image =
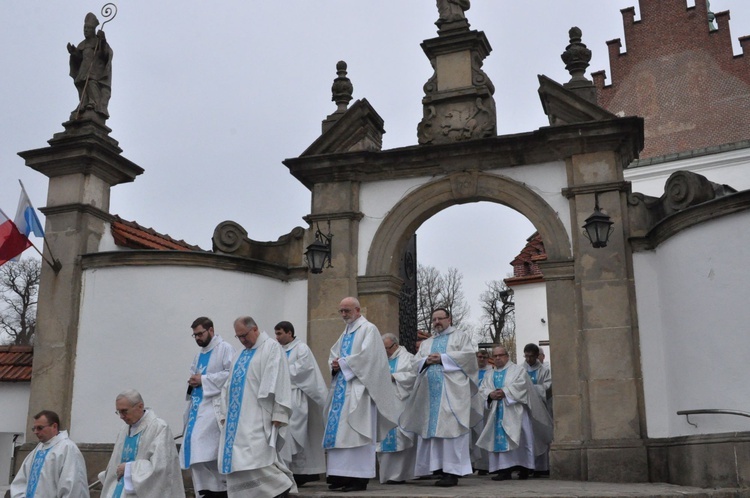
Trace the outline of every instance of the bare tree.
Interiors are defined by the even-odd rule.
[[[504,346],[511,354],[511,358],[515,361],[515,325],[514,314],[515,308],[512,290],[508,288],[503,281],[495,280],[486,284],[487,288],[480,296],[480,301],[483,313],[479,330],[480,343],[485,341]]]
[[[462,322],[469,314],[469,307],[462,289],[462,283],[463,275],[455,268],[449,268],[445,275],[433,266],[426,266],[419,264],[417,274],[417,312],[418,328],[430,333],[432,328],[431,315],[434,308],[443,307],[450,311],[454,326],[460,329],[465,326]]]
[[[0,312],[0,330],[10,339],[5,341],[17,345],[32,345],[36,323],[36,308],[39,282],[41,270],[41,261],[37,259],[23,259],[17,262],[10,261],[0,267],[0,303],[4,303],[4,308]]]

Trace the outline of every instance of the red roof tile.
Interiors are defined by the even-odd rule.
[[[0,346],[0,382],[22,382],[31,380],[32,370],[33,350],[33,346],[23,346],[11,345],[9,346]]]
[[[187,243],[183,240],[178,240],[174,239],[168,235],[157,232],[151,228],[144,227],[135,222],[124,220],[117,215],[111,224],[111,232],[117,245],[131,249],[169,250],[188,251],[205,251],[199,247]]]

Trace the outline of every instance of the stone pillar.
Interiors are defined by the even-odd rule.
[[[315,183],[312,193],[312,213],[305,219],[312,225],[311,236],[319,224],[322,231],[327,230],[329,221],[333,237],[331,245],[332,268],[325,268],[321,274],[308,274],[308,344],[316,358],[324,375],[330,378],[330,367],[327,362],[331,346],[335,343],[344,328],[344,324],[338,313],[338,305],[343,298],[358,295],[356,276],[358,272],[358,236],[359,222],[363,216],[359,209],[359,182],[350,181]],[[363,314],[367,316],[367,309],[363,306]]]
[[[627,239],[627,183],[623,180],[621,158],[616,152],[598,152],[573,156],[568,162],[571,185],[564,193],[570,198],[575,263],[575,295],[578,331],[571,344],[555,344],[555,365],[572,362],[556,375],[579,375],[578,392],[556,393],[555,406],[556,427],[561,432],[555,442],[558,451],[553,453],[553,473],[561,477],[594,481],[643,482],[648,480],[646,451],[643,439],[646,437],[633,276],[632,254]],[[594,248],[581,233],[581,227],[594,210],[594,195],[599,194],[599,204],[614,223],[614,230],[605,248]],[[565,411],[573,409],[579,396],[582,412],[572,416]],[[555,385],[573,386],[576,379],[569,378]],[[580,433],[580,442],[576,440],[576,433]],[[580,445],[580,451],[575,451],[576,445]]]
[[[464,140],[496,136],[496,110],[493,96],[494,86],[488,77],[481,69],[483,61],[492,50],[483,32],[469,31],[466,21],[457,23],[460,29],[441,29],[437,38],[425,40],[421,45],[435,71],[433,75],[424,86],[425,96],[422,101],[424,116],[418,126],[418,144],[429,144],[450,143]]]
[[[46,215],[46,243],[44,253],[46,259],[59,261],[59,271],[53,270],[49,265],[43,264],[40,280],[33,371],[29,409],[31,416],[44,408],[57,411],[66,425],[72,425],[71,412],[82,283],[81,255],[96,252],[109,220],[110,187],[120,183],[131,182],[144,170],[123,157],[117,142],[109,136],[110,129],[89,119],[64,122],[65,131],[54,136],[47,147],[18,153],[29,167],[49,177],[47,206],[40,210]],[[26,440],[34,440],[30,432]]]

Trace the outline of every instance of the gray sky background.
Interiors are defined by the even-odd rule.
[[[214,226],[228,218],[242,224],[254,240],[273,240],[301,225],[310,207],[310,192],[294,179],[280,161],[300,154],[320,135],[320,121],[335,110],[330,91],[337,61],[346,60],[356,99],[367,98],[385,121],[384,149],[416,145],[416,127],[422,115],[422,87],[433,71],[419,44],[437,33],[435,0],[284,0],[239,2],[195,0],[119,0],[117,17],[103,28],[114,51],[109,127],[126,157],[146,170],[134,183],[113,187],[110,212],[209,250]],[[0,17],[3,21],[0,84],[1,131],[0,136],[0,206],[11,218],[15,213],[21,179],[37,208],[46,205],[47,178],[25,166],[17,151],[44,147],[77,105],[77,93],[69,76],[67,42],[80,43],[85,14],[91,10],[99,17],[104,2],[1,0]],[[610,69],[605,41],[623,37],[621,9],[634,6],[640,19],[637,0],[473,0],[467,17],[473,29],[484,31],[493,49],[483,67],[495,86],[499,135],[526,132],[547,125],[537,93],[539,73],[562,83],[570,78],[559,57],[568,43],[568,28],[578,25],[593,56],[589,72]],[[425,223],[417,233],[420,262],[443,268],[453,266],[462,271],[473,320],[479,319],[478,297],[486,281],[504,278],[511,269],[508,264],[534,230],[527,220],[504,206],[481,203],[450,208]],[[712,11],[732,11],[731,32],[735,54],[740,53],[738,37],[750,34],[750,3],[745,0],[712,0]]]

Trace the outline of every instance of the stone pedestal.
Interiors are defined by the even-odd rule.
[[[43,409],[51,409],[59,414],[65,427],[73,424],[70,418],[73,390],[82,278],[81,255],[98,251],[100,242],[109,221],[110,188],[120,183],[130,182],[143,172],[142,168],[122,157],[117,141],[109,137],[110,128],[87,119],[64,122],[65,131],[57,134],[49,142],[49,147],[19,153],[29,167],[49,177],[47,205],[40,210],[46,215],[46,243],[44,253],[46,259],[59,262],[59,270],[55,271],[47,265],[43,265],[40,279],[35,346],[29,413],[33,415]],[[27,440],[34,440],[33,433],[27,433]]]
[[[442,24],[438,37],[423,41],[422,47],[435,71],[433,75],[424,87],[425,95],[423,99],[423,118],[418,126],[418,144],[439,144],[492,136],[496,136],[496,112],[494,98],[494,87],[487,75],[481,69],[483,61],[492,50],[483,32],[469,31],[466,21]]]

